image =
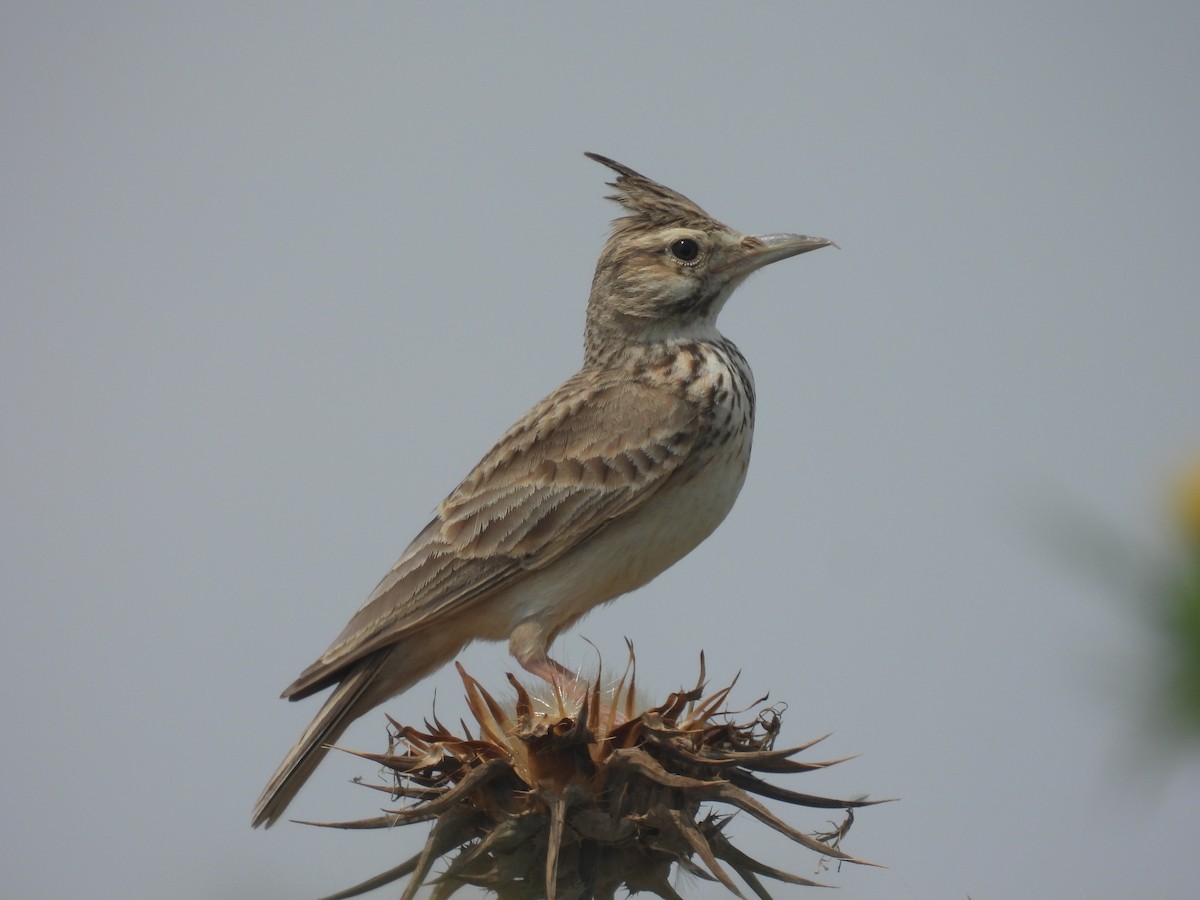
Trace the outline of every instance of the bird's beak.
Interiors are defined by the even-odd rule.
[[[748,236],[743,242],[740,251],[719,269],[719,273],[731,277],[743,276],[773,262],[828,246],[836,246],[833,241],[824,238],[793,234],[776,233]]]

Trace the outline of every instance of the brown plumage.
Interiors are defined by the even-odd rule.
[[[739,351],[716,330],[716,318],[728,297],[750,272],[771,262],[831,244],[825,239],[793,235],[745,236],[714,220],[687,198],[609,159],[587,155],[618,173],[613,198],[625,208],[600,256],[588,305],[583,368],[523,416],[449,496],[331,646],[284,691],[283,697],[296,701],[333,685],[333,692],[269,782],[254,810],[253,825],[273,824],[347,725],[450,660],[473,639],[506,640],[521,666],[549,680],[573,677],[546,653],[555,636],[589,610],[651,580],[705,539],[728,513],[745,477],[755,413],[752,373]]]

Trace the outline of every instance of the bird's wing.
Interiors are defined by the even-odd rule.
[[[653,495],[688,456],[701,428],[696,408],[671,392],[615,376],[600,380],[593,372],[574,376],[520,419],[440,506],[438,515],[418,536],[328,650],[285,691],[283,696],[298,700],[337,680],[346,666],[416,630],[442,622],[571,551],[614,520],[633,511]]]

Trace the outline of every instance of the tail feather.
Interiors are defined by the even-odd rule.
[[[378,692],[369,691],[381,666],[389,654],[384,652],[360,661],[338,685],[275,772],[257,801],[252,818],[252,827],[270,826],[278,820],[328,751],[330,745],[336,742],[350,724],[384,698],[372,696]]]

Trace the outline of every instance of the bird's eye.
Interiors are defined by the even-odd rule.
[[[683,238],[673,242],[669,248],[669,252],[677,259],[683,262],[688,263],[694,262],[698,257],[700,253],[700,249],[699,245],[694,239]]]

